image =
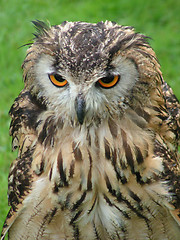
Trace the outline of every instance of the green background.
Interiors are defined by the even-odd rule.
[[[37,19],[45,21],[49,21],[51,25],[58,24],[65,20],[72,21],[82,21],[95,22],[108,20],[115,21],[120,24],[134,26],[137,31],[145,34],[151,37],[150,43],[156,53],[161,65],[164,78],[171,86],[179,99],[180,99],[180,6],[180,1],[176,0],[83,0],[5,0],[0,0],[0,72],[1,76],[0,85],[0,229],[2,225],[8,210],[7,199],[7,179],[10,164],[17,154],[11,152],[11,139],[8,134],[10,120],[8,114],[9,109],[15,98],[23,87],[22,74],[21,65],[25,56],[27,47],[18,48],[31,41],[33,37],[32,34],[34,31],[31,21]]]

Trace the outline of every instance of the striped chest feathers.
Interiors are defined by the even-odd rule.
[[[44,150],[37,146],[34,155],[34,167],[37,174],[41,167],[42,163],[38,166],[37,161],[42,153],[45,160],[44,167],[46,169],[34,186],[35,192],[40,192],[35,198],[39,199],[41,192],[45,189],[46,195],[45,197],[50,199],[51,204],[52,204],[56,221],[66,229],[65,225],[69,224],[80,229],[83,238],[91,239],[95,239],[94,233],[105,237],[101,239],[116,239],[115,236],[128,237],[128,239],[136,239],[135,236],[139,239],[150,239],[149,234],[154,234],[154,239],[162,239],[155,236],[161,232],[164,240],[166,236],[163,224],[164,218],[172,220],[167,210],[163,209],[162,205],[170,208],[168,201],[170,197],[165,184],[158,180],[163,170],[162,159],[154,155],[152,141],[153,136],[147,131],[142,131],[142,129],[137,127],[135,132],[127,123],[115,130],[107,124],[101,129],[91,130],[79,133],[74,132],[74,135],[66,133],[64,138],[61,136],[59,144],[51,149]],[[92,228],[88,234],[91,238],[87,238],[87,233],[84,228]],[[157,222],[163,226],[158,231]]]

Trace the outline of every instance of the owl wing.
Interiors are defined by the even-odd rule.
[[[174,209],[170,211],[173,217],[180,226],[180,184],[179,186],[180,178],[180,161],[179,157],[178,148],[180,141],[180,105],[178,100],[170,87],[166,82],[162,80],[162,89],[168,114],[167,125],[169,129],[173,134],[172,135],[172,139],[171,143],[176,147],[168,152],[164,149],[162,152],[164,158],[165,156],[165,162],[164,162],[166,178],[170,184],[171,190],[169,191],[172,191],[175,197],[172,202]]]
[[[37,117],[39,113],[42,109],[38,109],[38,105],[33,103],[32,95],[27,91],[22,91],[14,103],[10,110],[10,115],[12,119],[10,127],[10,134],[12,137],[12,149],[14,150],[18,147],[18,158],[12,162],[8,179],[8,196],[9,204],[11,207],[5,221],[2,231],[1,236],[1,240],[3,240],[6,234],[13,223],[23,208],[23,201],[28,194],[31,190],[31,186],[35,179],[33,179],[33,172],[31,167],[32,161],[32,157],[33,145],[37,138],[35,128]]]
[[[162,89],[165,101],[166,106],[168,113],[168,125],[171,130],[175,135],[174,142],[176,146],[176,150],[180,142],[180,105],[178,99],[177,99],[169,85],[163,80],[162,81]]]
[[[28,151],[24,153],[22,153],[22,158],[18,158],[12,163],[8,180],[8,196],[9,204],[11,207],[5,221],[2,232],[1,239],[5,239],[4,238],[7,232],[15,220],[18,215],[20,214],[23,207],[23,201],[24,199],[31,190],[31,184],[34,180],[32,178],[33,174],[31,170],[31,166],[32,158],[31,160],[31,155]]]

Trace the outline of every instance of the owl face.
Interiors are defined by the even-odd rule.
[[[121,116],[123,112],[128,106],[128,99],[132,99],[132,91],[140,81],[140,73],[137,65],[137,61],[132,54],[132,50],[137,45],[142,46],[146,44],[145,39],[142,35],[136,35],[131,28],[119,26],[110,22],[96,24],[92,24],[79,22],[72,23],[66,22],[60,25],[48,28],[36,22],[40,34],[36,36],[36,41],[30,48],[24,64],[25,76],[30,75],[32,80],[26,83],[38,97],[45,99],[47,109],[54,112],[55,115],[64,119],[74,125],[80,125],[84,124],[88,126],[94,123],[98,124],[109,117],[117,115]],[[28,58],[35,54],[34,61],[31,61],[31,66],[28,70]],[[131,48],[131,55],[127,53]]]

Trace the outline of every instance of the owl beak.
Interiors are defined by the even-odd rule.
[[[75,100],[75,109],[79,123],[82,125],[84,121],[85,113],[85,105],[86,107],[85,103],[85,100],[83,95],[81,94],[83,93],[79,93]]]

